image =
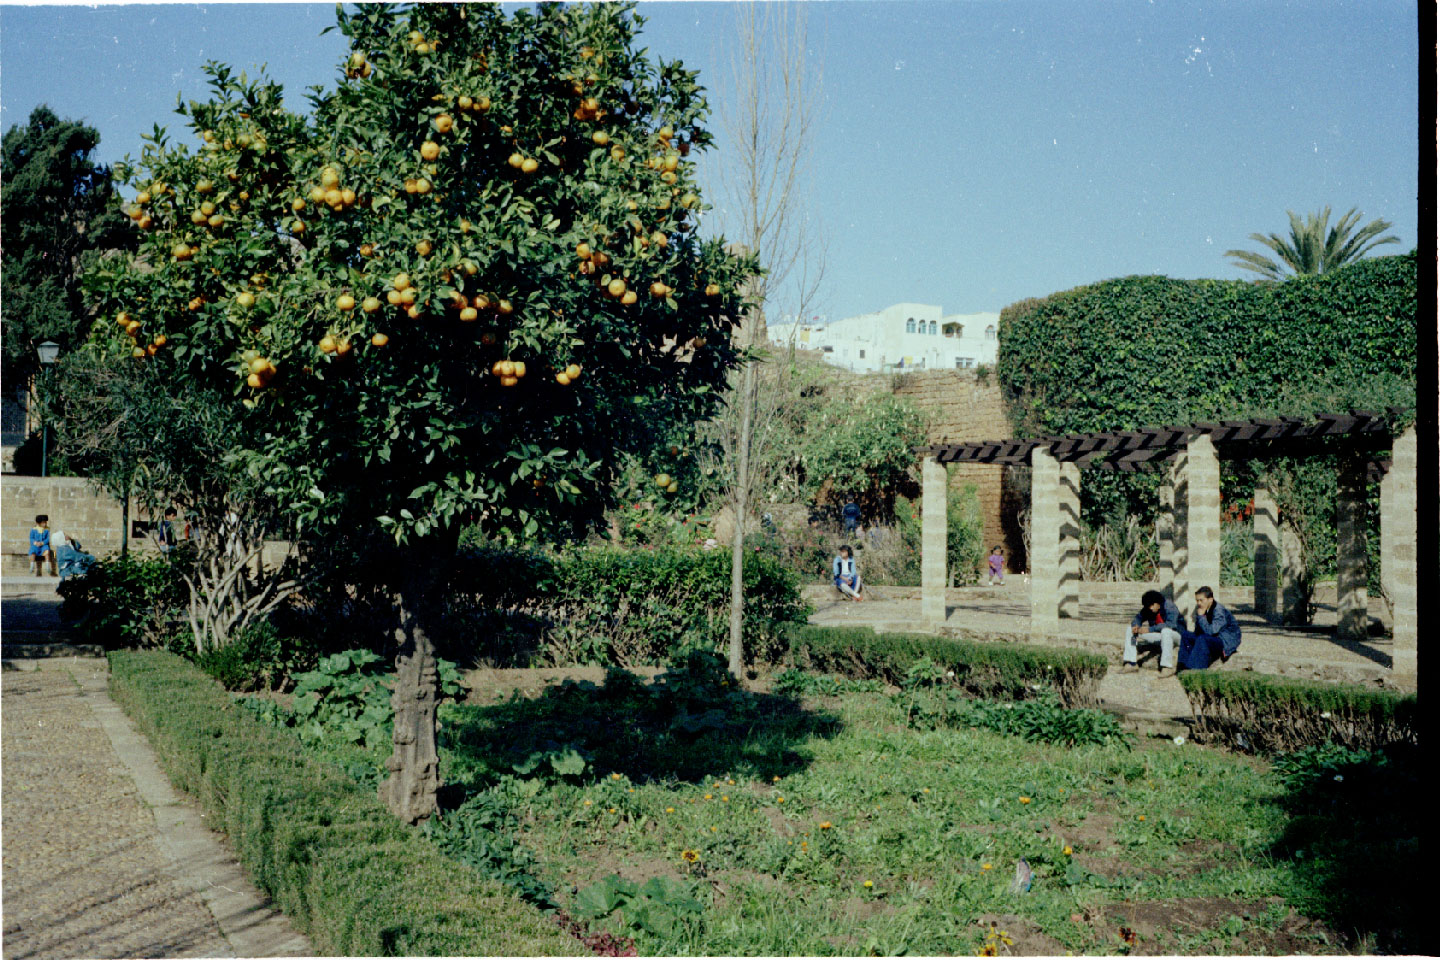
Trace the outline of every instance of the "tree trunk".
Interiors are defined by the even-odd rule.
[[[449,547],[429,541],[401,552],[404,573],[400,587],[399,623],[395,635],[399,645],[392,702],[394,711],[393,752],[385,764],[391,775],[378,787],[380,800],[400,819],[413,825],[438,813],[437,796],[439,785],[436,717],[439,695],[438,668],[434,645],[424,625],[434,607],[441,578],[454,554],[454,539],[442,538]]]
[[[729,669],[738,681],[743,679],[744,662],[743,639],[743,574],[745,521],[748,508],[750,477],[750,455],[752,424],[755,401],[756,363],[751,360],[746,362],[742,376],[741,403],[734,496],[734,528],[732,536],[732,572],[730,616]]]
[[[128,556],[128,548],[130,525],[130,499],[129,495],[130,485],[127,481],[125,493],[122,497],[122,523],[120,553],[122,557]]]

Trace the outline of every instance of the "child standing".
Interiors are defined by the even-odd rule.
[[[29,552],[36,576],[42,576],[44,564],[48,558],[51,576],[57,575],[56,557],[51,545],[48,515],[36,515],[35,524],[29,534]]]
[[[990,585],[1003,584],[1004,557],[1001,545],[995,545],[988,559]]]

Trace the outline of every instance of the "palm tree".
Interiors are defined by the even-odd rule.
[[[1228,250],[1225,255],[1234,259],[1237,266],[1260,274],[1267,279],[1281,280],[1286,277],[1286,267],[1295,274],[1320,274],[1361,258],[1376,245],[1401,242],[1394,235],[1373,239],[1394,225],[1388,221],[1376,219],[1356,230],[1362,214],[1353,207],[1327,232],[1331,210],[1328,204],[1323,211],[1307,215],[1303,220],[1292,211],[1287,211],[1290,219],[1290,235],[1288,239],[1274,233],[1267,235],[1252,233],[1249,237],[1277,253],[1280,262],[1260,254],[1241,250]]]

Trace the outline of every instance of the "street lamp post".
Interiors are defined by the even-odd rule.
[[[41,365],[48,380],[50,370],[58,356],[60,346],[57,342],[47,340],[37,346],[37,351]],[[43,420],[42,425],[42,477],[48,476],[48,420]]]

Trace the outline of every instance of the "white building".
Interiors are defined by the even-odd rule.
[[[829,363],[860,373],[891,372],[927,369],[968,369],[982,364],[992,365],[996,362],[999,315],[995,313],[957,314],[943,317],[940,306],[902,302],[876,312],[825,323],[785,318],[768,326],[768,335],[774,343],[786,345],[793,341],[797,348],[822,352]]]

